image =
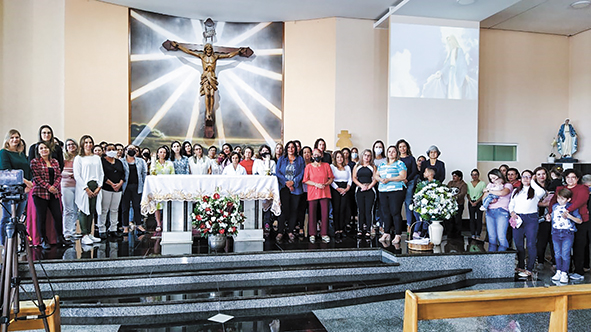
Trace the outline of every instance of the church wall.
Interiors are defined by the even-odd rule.
[[[336,54],[336,98],[334,127],[336,136],[343,130],[348,130],[351,135],[352,144],[360,149],[370,148],[376,139],[387,141],[387,124],[388,70],[388,29],[373,29],[374,21],[338,18],[336,38],[337,47]]]
[[[336,37],[336,18],[290,22],[285,22],[284,91],[284,142],[291,140],[298,139],[305,145],[313,146],[314,141],[320,137],[324,138],[329,149],[335,148],[335,130],[334,126],[336,98],[336,52],[337,48]]]
[[[492,143],[518,143],[517,162],[507,163],[519,169],[534,168],[547,160],[552,140],[569,111],[569,41],[567,37],[539,34],[481,29],[480,64],[478,141]],[[501,162],[479,162],[478,166],[482,174],[501,164]],[[574,125],[582,124],[580,120],[572,116]],[[463,124],[458,123],[458,131]]]
[[[0,130],[2,138],[9,129],[17,128],[28,144],[35,143],[38,139],[38,127],[43,124],[51,124],[58,138],[64,136],[64,12],[65,0],[42,1],[21,0],[19,1],[2,1],[2,41],[1,45],[2,59],[1,65],[2,69],[0,109]]]
[[[579,141],[578,148],[575,158],[585,162],[591,162],[591,64],[589,57],[591,50],[591,30],[587,31],[574,36],[569,39],[570,53],[570,75],[569,110],[568,115],[577,132]]]
[[[65,37],[65,102],[64,125],[67,136],[77,140],[84,134],[90,134],[97,141],[128,142],[129,115],[128,34],[128,8],[95,1],[66,0]]]

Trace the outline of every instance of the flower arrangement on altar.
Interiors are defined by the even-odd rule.
[[[200,232],[206,236],[219,234],[229,236],[237,234],[239,226],[243,223],[246,218],[243,212],[240,211],[240,199],[236,196],[222,196],[217,192],[210,196],[204,196],[197,201],[192,215],[192,223]]]
[[[426,183],[422,182],[418,184],[413,199],[411,209],[419,214],[422,220],[426,221],[437,220],[444,220],[449,219],[457,212],[458,208],[457,202],[455,198],[457,194],[457,188],[449,188],[438,181]]]

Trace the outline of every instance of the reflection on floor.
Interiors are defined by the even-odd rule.
[[[308,312],[293,314],[274,311],[272,307],[265,310],[257,317],[243,318],[237,317],[223,324],[201,319],[180,324],[168,324],[144,326],[122,326],[120,331],[159,331],[303,331],[402,331],[402,320],[404,308],[404,301],[399,294],[399,298],[393,297],[375,296],[375,300],[363,304],[344,301],[338,307],[320,308],[310,308]],[[160,255],[160,238],[149,233],[141,235],[134,234],[120,239],[114,238],[92,246],[82,246],[78,243],[72,248],[63,249],[54,247],[46,251],[34,248],[35,259],[48,260],[80,260],[89,259],[97,261],[107,259],[130,257],[151,257]],[[547,331],[549,313],[537,314],[443,320],[420,322],[418,327],[422,331]],[[398,255],[420,255],[420,252],[409,252],[403,238],[402,245],[384,245],[376,238],[358,239],[350,234],[341,241],[332,241],[326,244],[320,242],[311,243],[305,238],[297,238],[293,241],[275,241],[273,237],[260,245],[265,252],[312,251],[331,249],[372,248],[381,248]],[[474,282],[453,285],[454,289],[518,288],[527,287],[548,287],[554,285],[550,278],[554,274],[551,264],[547,263],[529,280],[482,280]],[[445,240],[439,250],[445,253],[470,253],[485,252],[488,248],[486,242],[465,238]],[[222,255],[238,251],[245,246],[229,239],[225,248],[219,252],[211,252],[205,239],[195,238],[192,250],[193,254],[203,254]],[[569,318],[569,331],[589,331],[588,322],[591,318],[591,310],[571,311]],[[257,296],[262,294],[276,296],[301,291],[300,286],[295,285],[291,287],[269,287],[262,290],[255,288],[244,289],[243,296]],[[216,292],[172,293],[167,295],[172,299],[217,298],[224,297],[224,291]],[[334,281],[330,283],[319,283],[307,286],[303,290],[319,292],[352,286],[352,284]],[[98,302],[94,299],[80,298],[67,303],[91,305]],[[161,295],[152,295],[147,292],[141,301],[157,301]],[[130,303],[136,301],[137,297],[114,299],[115,303]],[[591,278],[587,274],[583,283],[591,283]],[[446,288],[435,288],[432,290],[447,290],[450,286]],[[212,315],[221,310],[212,309]],[[227,296],[235,296],[235,293],[228,293]],[[402,273],[399,278],[405,279]],[[367,286],[371,286],[371,282],[367,282]],[[382,281],[376,280],[377,285]]]

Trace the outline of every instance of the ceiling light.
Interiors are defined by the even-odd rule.
[[[571,4],[569,5],[574,9],[580,9],[585,8],[591,5],[591,1],[587,0],[580,0],[582,1],[578,1],[574,2]]]
[[[477,0],[456,0],[456,2],[460,5],[472,5]]]

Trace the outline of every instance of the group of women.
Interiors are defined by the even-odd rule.
[[[476,168],[471,173],[472,181],[468,183],[468,196],[471,233],[474,237],[479,236],[482,229],[480,221],[484,210],[486,214],[486,226],[490,251],[503,251],[510,247],[510,242],[513,241],[517,252],[518,262],[516,272],[523,277],[530,277],[536,263],[543,264],[548,247],[552,253],[552,221],[549,216],[552,211],[552,206],[557,202],[556,193],[565,188],[572,192],[568,210],[572,212],[576,210],[581,214],[582,223],[577,225],[574,237],[573,254],[574,273],[570,276],[571,280],[581,280],[585,270],[589,270],[589,240],[590,236],[589,223],[589,195],[591,184],[591,175],[582,176],[578,170],[568,169],[562,173],[556,168],[549,171],[541,166],[532,170],[519,171],[502,164],[499,168],[490,170],[487,175],[489,183],[485,183],[479,179],[480,174]],[[492,200],[484,209],[482,205],[488,195]]]
[[[329,242],[329,213],[332,206],[334,240],[339,241],[346,235],[346,227],[357,217],[357,237],[371,239],[376,226],[381,230],[380,242],[398,244],[404,231],[411,232],[411,225],[416,218],[410,209],[416,183],[426,179],[441,182],[445,181],[445,163],[438,159],[441,153],[436,146],[431,146],[424,157],[414,158],[409,142],[402,139],[386,148],[382,141],[376,141],[371,149],[346,148],[328,153],[323,138],[317,139],[313,147],[303,146],[298,140],[276,145],[273,150],[267,145],[260,146],[255,154],[254,148],[224,144],[219,151],[214,145],[206,149],[199,144],[174,142],[169,146],[159,147],[152,156],[150,149],[103,142],[97,145],[89,135],[83,135],[79,142],[69,138],[63,144],[54,137],[51,127],[44,125],[39,129],[39,142],[31,146],[27,158],[24,142],[16,129],[8,131],[0,155],[1,169],[23,169],[28,200],[34,207],[34,227],[39,236],[38,244],[48,249],[51,244],[70,245],[75,237],[81,237],[82,244],[92,244],[110,236],[121,236],[136,228],[143,232],[140,201],[146,175],[171,174],[276,175],[279,184],[282,212],[277,221],[276,240],[294,241],[296,237],[303,237],[307,212],[309,241]],[[480,180],[480,172],[475,168],[471,173],[471,181],[464,183],[462,171],[452,171],[453,178],[447,186],[458,188],[457,200],[460,211],[446,225],[448,236],[460,235],[463,208],[467,199],[471,236],[478,239],[482,232],[482,217],[485,212],[489,246],[490,251],[507,249],[512,239],[518,252],[518,272],[527,276],[533,270],[536,259],[542,264],[547,247],[552,248],[551,233],[552,228],[546,217],[555,201],[552,194],[563,187],[572,190],[571,206],[580,212],[583,222],[578,228],[573,245],[575,273],[581,276],[589,266],[589,190],[591,175],[581,184],[581,174],[574,170],[567,170],[562,174],[556,170],[549,172],[541,167],[520,172],[516,169],[503,165],[488,172],[488,185]],[[266,235],[270,234],[272,218],[268,211],[263,214]],[[2,217],[2,244],[5,239],[4,227],[10,215],[5,210]],[[157,211],[155,232],[161,232],[161,216]],[[509,223],[517,215],[523,223],[518,227]],[[17,214],[24,213],[26,201],[17,205]],[[407,224],[404,229],[401,212],[404,204]],[[91,231],[93,219],[98,230],[98,238]],[[76,220],[80,221],[80,233],[76,233]],[[46,222],[48,214],[54,220],[52,224]],[[413,235],[420,236],[420,228]],[[118,232],[121,220],[122,233]]]

